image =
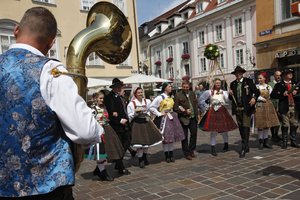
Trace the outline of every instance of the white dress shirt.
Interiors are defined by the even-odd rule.
[[[49,60],[44,66],[41,73],[40,78],[40,88],[41,94],[45,101],[48,106],[56,113],[67,136],[69,138],[74,142],[79,144],[83,144],[87,145],[100,142],[100,137],[104,130],[98,123],[93,116],[92,111],[87,105],[83,98],[78,95],[78,90],[77,86],[71,77],[65,75],[61,75],[56,78],[50,73],[52,69],[57,67],[61,71],[67,72],[62,63],[54,60]],[[28,50],[35,54],[40,56],[44,56],[40,51],[33,47],[26,44],[17,43],[10,46],[10,48],[20,48]]]
[[[170,97],[164,93],[161,93],[163,94],[157,96],[152,102],[150,105],[150,110],[154,115],[158,117],[162,116],[162,114],[163,113],[159,112],[159,109],[160,103],[165,99]],[[164,98],[162,97],[163,95],[164,97]]]
[[[148,99],[143,98],[141,103],[139,100],[135,99],[134,99],[129,103],[127,107],[127,111],[129,119],[129,121],[133,121],[131,120],[139,114],[134,110],[136,109],[133,102],[134,100],[136,107],[142,107],[142,113],[147,113],[150,117],[150,107],[151,101]]]

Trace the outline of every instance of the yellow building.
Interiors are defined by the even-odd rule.
[[[68,47],[71,41],[78,32],[85,28],[85,25],[88,11],[94,4],[100,0],[17,0],[1,0],[0,7],[0,54],[7,50],[10,44],[15,43],[15,39],[13,34],[13,30],[15,26],[20,20],[26,10],[31,7],[40,6],[45,7],[51,11],[56,18],[58,25],[58,30],[56,42],[48,53],[48,56],[60,60],[64,63],[66,63],[66,56]],[[135,0],[109,0],[107,1],[113,3],[121,9],[127,18],[132,30],[133,41],[131,53],[126,61],[118,65],[111,65],[104,62],[93,53],[88,58],[86,64],[86,74],[88,77],[101,78],[110,80],[115,77],[126,77],[137,71],[138,65],[138,51],[137,28],[136,5]]]
[[[277,69],[282,69],[288,67],[300,67],[300,17],[292,16],[290,7],[291,3],[296,2],[296,0],[256,0],[257,28],[257,37],[255,47],[256,45],[257,55],[256,57],[258,69],[267,69],[272,68]],[[299,75],[299,71],[297,74]]]

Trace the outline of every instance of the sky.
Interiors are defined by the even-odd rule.
[[[137,5],[138,25],[140,25],[155,18],[161,14],[173,8],[181,3],[187,1],[185,0],[136,0]]]

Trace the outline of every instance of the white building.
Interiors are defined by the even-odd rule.
[[[211,75],[211,71],[209,66],[210,62],[204,55],[205,46],[210,43],[218,45],[220,51],[219,64],[228,82],[235,78],[231,73],[238,64],[249,72],[256,70],[255,57],[256,53],[254,45],[256,38],[256,11],[255,0],[197,0],[195,7],[195,11],[190,19],[185,23],[190,33],[190,37],[192,54],[191,65],[194,66],[192,73],[192,79],[194,83],[201,81],[206,81],[207,77]],[[221,76],[221,72],[217,71],[217,75]]]

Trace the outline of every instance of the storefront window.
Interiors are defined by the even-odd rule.
[[[291,3],[298,1],[299,0],[281,0],[281,6],[282,16],[282,20],[288,19],[293,17],[291,13]]]

